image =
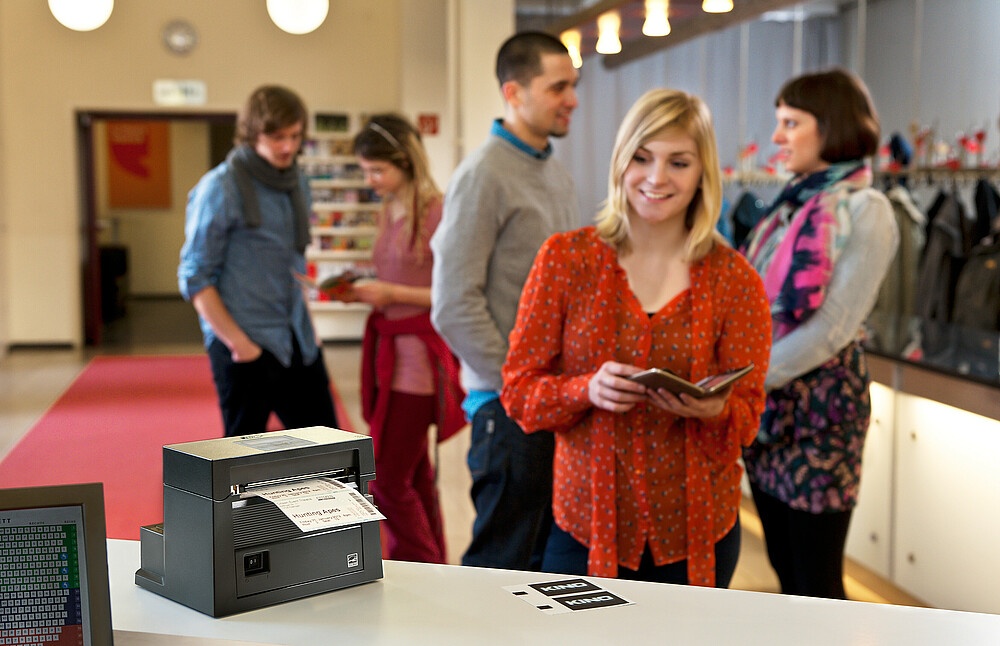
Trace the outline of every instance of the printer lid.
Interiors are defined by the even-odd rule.
[[[170,449],[208,460],[227,459],[249,456],[259,456],[263,452],[286,450],[332,444],[360,439],[358,433],[328,427],[314,426],[304,428],[273,431],[259,434],[219,438],[166,445],[163,449]]]
[[[331,466],[355,466],[360,473],[374,473],[374,456],[370,437],[344,430],[318,426],[269,432],[261,434],[227,437],[167,445],[163,447],[163,481],[165,485],[219,501],[226,499],[230,494],[231,485],[307,474],[326,470]]]

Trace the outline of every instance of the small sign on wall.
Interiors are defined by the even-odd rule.
[[[165,121],[120,120],[107,122],[108,177],[108,202],[110,208],[171,208],[171,181],[169,123]]]
[[[155,104],[167,106],[204,105],[207,101],[207,88],[205,82],[200,80],[185,80],[159,79],[153,81],[153,99]]]
[[[435,113],[423,113],[418,115],[417,124],[418,129],[421,135],[437,135],[439,132],[439,115]]]

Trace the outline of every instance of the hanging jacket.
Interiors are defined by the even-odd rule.
[[[885,277],[874,307],[867,321],[869,348],[893,354],[900,353],[912,334],[911,324],[914,318],[919,262],[926,243],[925,232],[927,218],[916,206],[908,189],[901,185],[895,185],[885,193],[889,199],[900,236],[900,244]]]

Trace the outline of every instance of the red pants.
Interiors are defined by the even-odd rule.
[[[388,552],[385,557],[389,559],[445,564],[447,559],[442,519],[435,479],[435,472],[429,457],[429,426],[434,423],[434,396],[415,395],[391,391],[389,399],[388,410],[380,439],[379,454],[376,459],[376,479],[372,486],[375,503],[386,519],[382,526],[387,535],[384,541]]]

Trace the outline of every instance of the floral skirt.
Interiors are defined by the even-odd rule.
[[[784,502],[794,509],[815,513],[849,510],[856,505],[862,465],[862,455],[871,412],[869,389],[870,380],[862,346],[855,341],[825,364],[769,393],[757,440],[743,451],[748,477],[756,488]]]

